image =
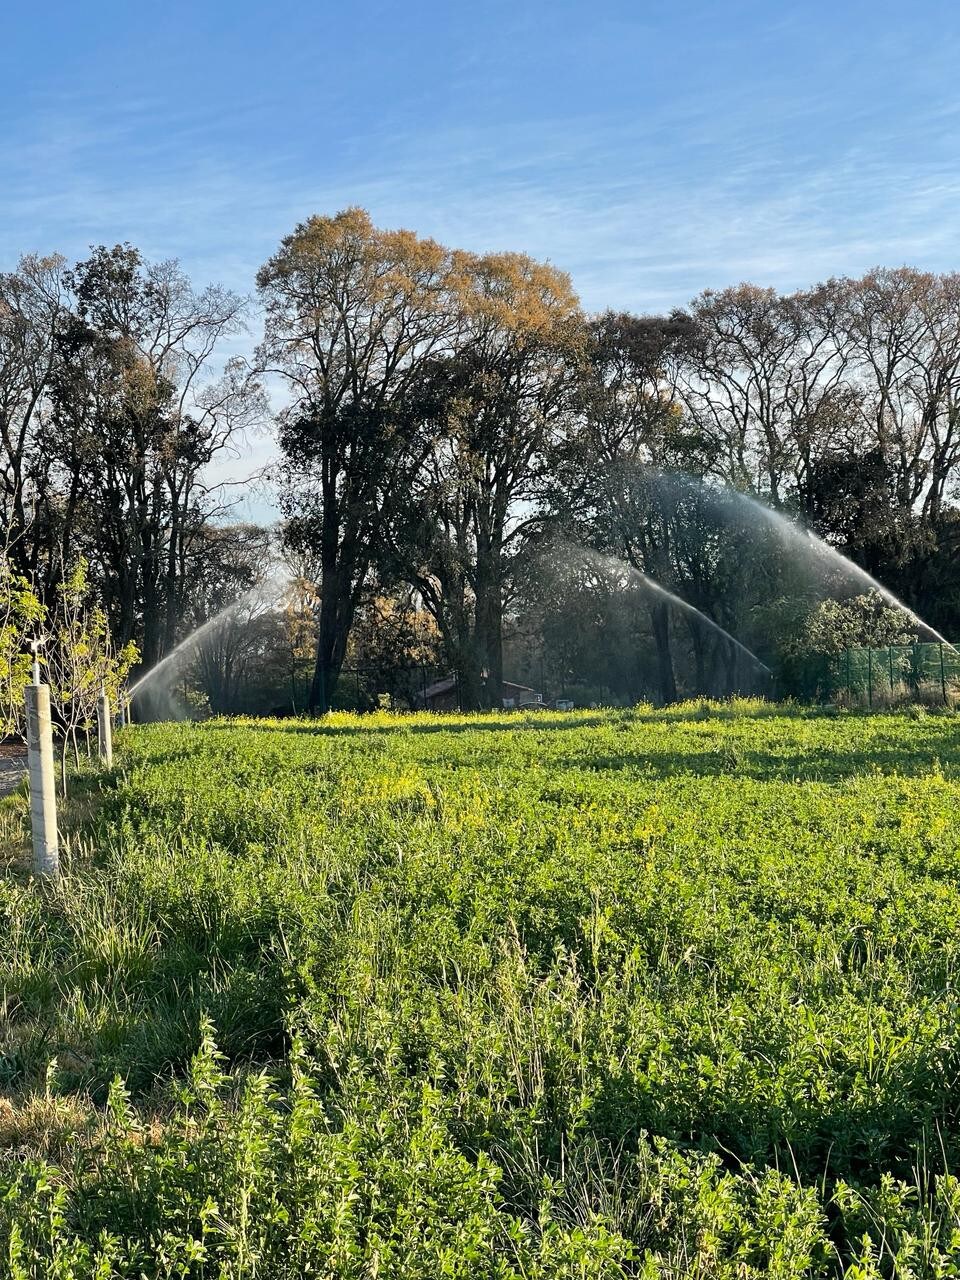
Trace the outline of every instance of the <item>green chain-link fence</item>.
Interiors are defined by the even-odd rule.
[[[937,703],[948,706],[960,701],[960,654],[952,645],[939,643],[916,643],[908,645],[877,648],[849,648],[839,654],[811,654],[793,664],[786,676],[787,691],[806,701],[846,700],[852,704],[879,706],[905,702]]]

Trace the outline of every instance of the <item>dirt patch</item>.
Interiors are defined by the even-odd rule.
[[[27,769],[26,752],[21,755],[11,756],[0,754],[0,797],[10,794],[16,789]]]

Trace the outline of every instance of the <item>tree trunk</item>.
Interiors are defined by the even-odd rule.
[[[452,592],[448,597],[424,595],[424,601],[436,621],[443,640],[444,650],[454,667],[459,710],[474,711],[482,709],[484,692],[481,672],[483,668],[475,626],[471,627],[469,607],[462,590],[456,598]]]
[[[702,626],[696,619],[688,618],[690,635],[694,658],[696,690],[698,694],[705,695],[709,693],[707,685],[706,658]]]
[[[659,602],[651,605],[651,617],[653,634],[657,652],[658,678],[661,701],[664,705],[675,703],[678,699],[676,682],[673,664],[669,623],[669,605]]]
[[[338,597],[340,592],[339,555],[339,509],[335,478],[327,469],[325,459],[325,470],[322,488],[322,518],[320,548],[320,607],[314,668],[307,701],[307,711],[313,715],[325,715],[329,712],[336,679],[332,675],[333,655]]]
[[[142,652],[142,665],[145,670],[149,670],[158,663],[162,655],[162,639],[161,632],[162,618],[157,586],[156,559],[156,548],[153,527],[147,526],[142,531],[141,590],[143,629]]]
[[[331,708],[345,657],[347,639],[353,619],[354,609],[349,589],[341,591],[342,575],[336,571],[324,576],[321,588],[321,603],[316,655],[307,708],[311,714],[326,715]]]
[[[181,534],[180,512],[176,493],[171,485],[171,511],[163,589],[164,600],[163,605],[163,619],[162,654],[167,654],[175,647],[177,629],[179,621],[178,594],[178,564]]]
[[[502,631],[503,615],[501,549],[498,535],[494,533],[478,539],[475,588],[476,592],[475,614],[476,646],[484,676],[483,704],[486,709],[498,709],[502,703],[503,669],[503,648]]]
[[[477,664],[482,676],[482,706],[486,709],[495,709],[501,706],[503,679],[502,616],[499,590],[496,584],[488,581],[484,584],[482,595],[479,590],[476,606],[476,648]]]
[[[322,618],[318,638],[316,656],[308,700],[308,711],[312,714],[325,715],[329,712],[339,676],[339,666],[334,659],[334,634],[329,626],[324,627]]]
[[[724,663],[726,670],[728,695],[737,695],[740,691],[738,679],[739,653],[733,644],[726,644],[724,650]]]
[[[483,678],[481,665],[472,646],[460,651],[456,669],[459,697],[459,708],[466,712],[481,710],[485,704],[487,692]]]

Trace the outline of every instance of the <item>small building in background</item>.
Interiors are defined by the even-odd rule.
[[[457,678],[453,675],[429,685],[419,697],[418,702],[421,707],[434,712],[444,712],[457,711],[459,707],[459,694]],[[505,709],[510,709],[543,705],[542,693],[527,686],[506,680],[501,683],[500,696],[500,705]]]

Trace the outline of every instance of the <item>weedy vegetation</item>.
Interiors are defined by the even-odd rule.
[[[685,1278],[954,1276],[960,1274],[960,765],[957,715],[828,713],[747,703],[670,709],[466,717],[332,715],[321,722],[230,721],[141,727],[121,732],[114,775],[78,777],[64,888],[56,897],[28,880],[16,846],[25,800],[7,800],[1,815],[0,1272],[9,1277],[320,1277]]]

